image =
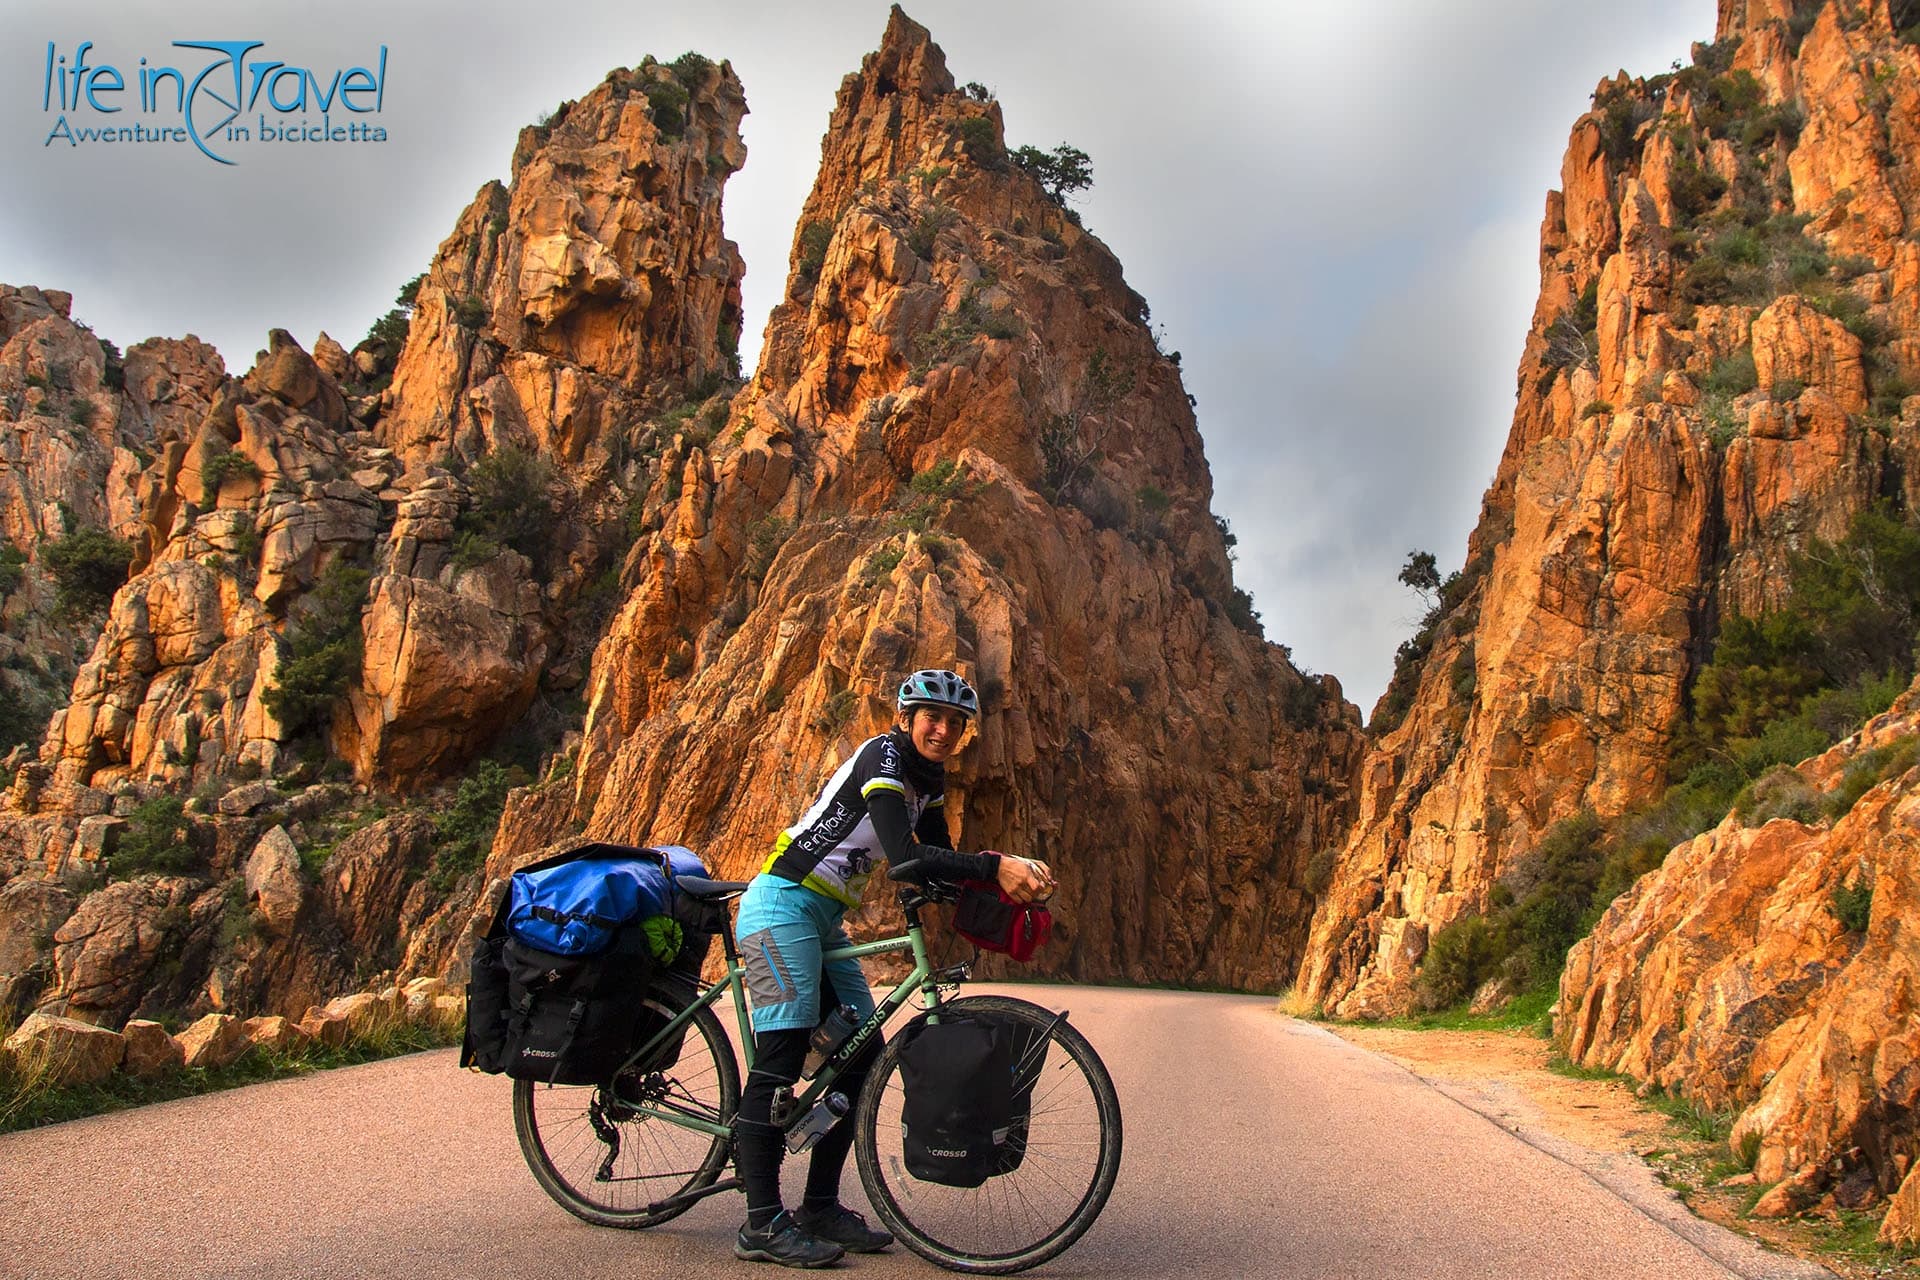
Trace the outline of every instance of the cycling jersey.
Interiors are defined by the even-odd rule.
[[[888,857],[883,841],[875,829],[871,807],[874,797],[898,797],[906,811],[907,825],[919,842],[945,849],[952,845],[944,814],[944,766],[928,761],[912,748],[910,735],[897,728],[867,740],[835,772],[801,820],[781,833],[762,871],[805,886],[850,907],[857,906],[875,863]]]

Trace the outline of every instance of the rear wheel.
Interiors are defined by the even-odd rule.
[[[573,1086],[514,1081],[513,1118],[522,1153],[540,1186],[568,1212],[597,1225],[631,1229],[654,1226],[687,1210],[692,1201],[664,1208],[651,1207],[679,1193],[711,1185],[724,1170],[731,1155],[731,1140],[637,1111],[638,1106],[730,1127],[739,1102],[739,1079],[731,1042],[709,1006],[695,1012],[676,1060],[669,1064],[644,1063],[620,1073],[610,1085]],[[660,1026],[693,1002],[693,991],[679,982],[656,982],[644,1000],[642,1017]]]
[[[1007,1274],[1039,1265],[1063,1252],[1090,1226],[1106,1203],[1117,1177],[1122,1148],[1121,1115],[1111,1079],[1089,1042],[1060,1015],[1021,999],[975,995],[941,1004],[942,1011],[999,1018],[1016,1027],[1016,1043],[1023,1046],[1014,1075],[1033,1084],[1024,1152],[1013,1169],[970,1189],[922,1181],[908,1173],[903,1152],[901,1037],[894,1037],[870,1074],[859,1098],[855,1147],[863,1186],[877,1215],[911,1250],[948,1269],[981,1274]]]

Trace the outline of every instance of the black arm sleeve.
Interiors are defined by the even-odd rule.
[[[944,805],[929,805],[923,812],[914,832],[915,836],[922,844],[951,849],[954,843],[946,820]]]
[[[968,854],[922,842],[909,828],[909,816],[903,796],[888,789],[877,788],[868,798],[868,811],[877,837],[891,869],[910,862],[915,864],[909,876],[897,877],[920,883],[928,878],[944,880],[980,879],[993,881],[998,875],[998,856],[993,854]],[[928,824],[923,816],[920,829],[927,832]]]

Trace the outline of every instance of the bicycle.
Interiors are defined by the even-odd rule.
[[[908,1174],[902,1155],[900,1037],[887,1043],[853,1106],[854,1148],[862,1186],[883,1224],[915,1253],[947,1269],[978,1274],[1010,1274],[1047,1262],[1072,1245],[1100,1214],[1116,1182],[1122,1147],[1121,1115],[1111,1077],[1090,1044],[1061,1014],[1011,996],[952,996],[970,975],[970,963],[935,968],[929,958],[919,913],[927,905],[955,900],[958,886],[934,884],[901,888],[905,934],[827,952],[827,959],[857,958],[911,950],[914,965],[775,1120],[791,1137],[826,1101],[841,1070],[917,992],[924,1020],[961,1012],[990,1015],[1024,1027],[1016,1073],[1039,1072],[1018,1168],[972,1189],[919,1181]],[[739,1102],[740,1078],[731,1041],[712,1005],[730,991],[750,1071],[754,1044],[745,997],[744,970],[726,904],[744,892],[746,884],[681,876],[677,890],[711,909],[727,970],[704,989],[684,973],[657,976],[642,1001],[642,1029],[656,1027],[603,1085],[563,1086],[515,1080],[512,1107],[520,1147],[538,1183],[561,1206],[589,1223],[624,1229],[646,1228],[668,1221],[708,1196],[741,1188],[738,1177],[722,1177],[732,1157],[732,1121]]]

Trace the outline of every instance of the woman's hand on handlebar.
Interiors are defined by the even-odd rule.
[[[999,857],[997,880],[1000,888],[1016,901],[1029,902],[1042,901],[1051,896],[1055,887],[1054,877],[1046,863],[1002,853]]]

